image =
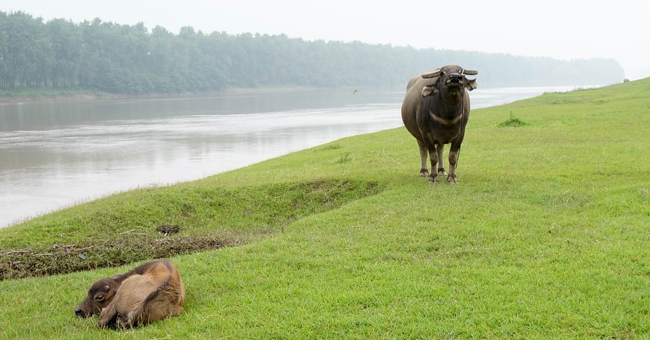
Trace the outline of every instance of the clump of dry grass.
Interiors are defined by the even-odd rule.
[[[241,239],[224,239],[208,236],[187,236],[156,238],[142,234],[124,236],[110,240],[106,240],[78,245],[70,245],[60,246],[55,244],[48,248],[32,248],[12,250],[0,254],[0,279],[17,279],[27,277],[43,276],[68,273],[78,271],[120,266],[142,260],[156,258],[163,258],[215,249],[240,245],[245,242]]]

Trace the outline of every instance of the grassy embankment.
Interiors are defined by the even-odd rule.
[[[459,185],[431,184],[417,177],[419,165],[416,141],[402,128],[349,138],[198,181],[167,187],[132,191],[78,206],[0,231],[0,260],[7,276],[31,273],[23,264],[30,263],[37,274],[59,266],[75,271],[80,266],[104,266],[130,259],[131,253],[152,254],[161,247],[172,253],[189,249],[194,240],[212,240],[220,245],[238,246],[172,257],[183,276],[188,294],[183,315],[134,330],[118,331],[98,330],[95,319],[77,319],[72,312],[94,279],[125,271],[135,265],[44,277],[0,280],[0,338],[148,338],[349,338],[370,339],[393,338],[648,338],[650,327],[650,79],[597,89],[550,94],[504,106],[473,111],[460,161]],[[180,224],[182,233],[165,237],[153,230],[160,224]],[[514,127],[503,126],[510,119],[518,119]]]

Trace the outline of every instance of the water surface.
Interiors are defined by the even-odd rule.
[[[400,109],[404,91],[378,90],[360,90],[353,94],[353,90],[311,90],[307,91],[201,96],[179,96],[170,98],[124,99],[65,102],[37,102],[0,104],[0,229],[29,218],[103,196],[135,188],[194,180],[349,136],[378,131],[402,126]],[[539,88],[508,88],[476,90],[471,93],[472,109],[503,104],[552,91],[568,91],[573,87]]]

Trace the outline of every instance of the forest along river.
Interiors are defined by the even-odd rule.
[[[0,228],[49,212],[118,192],[136,188],[194,180],[349,136],[373,132],[402,126],[400,110],[404,90],[360,90],[355,93],[351,90],[315,90],[161,98],[100,100],[65,102],[0,103]],[[555,91],[569,91],[575,87],[539,87],[535,88],[513,88],[479,89],[471,93],[472,109],[498,105]]]

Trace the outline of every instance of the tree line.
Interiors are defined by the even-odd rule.
[[[289,86],[320,87],[363,86],[404,86],[411,76],[449,63],[479,70],[481,87],[567,85],[594,85],[609,84],[621,81],[625,73],[619,63],[612,59],[586,59],[566,61],[540,57],[523,57],[506,54],[434,49],[418,49],[408,46],[376,45],[359,42],[311,41],[280,35],[241,34],[231,35],[224,32],[202,33],[187,25],[175,34],[158,25],[150,30],[141,22],[135,25],[122,25],[97,19],[76,23],[62,19],[44,20],[21,11],[7,13],[0,11],[0,89],[37,88],[78,88],[129,94],[219,91],[232,87],[266,87]]]

